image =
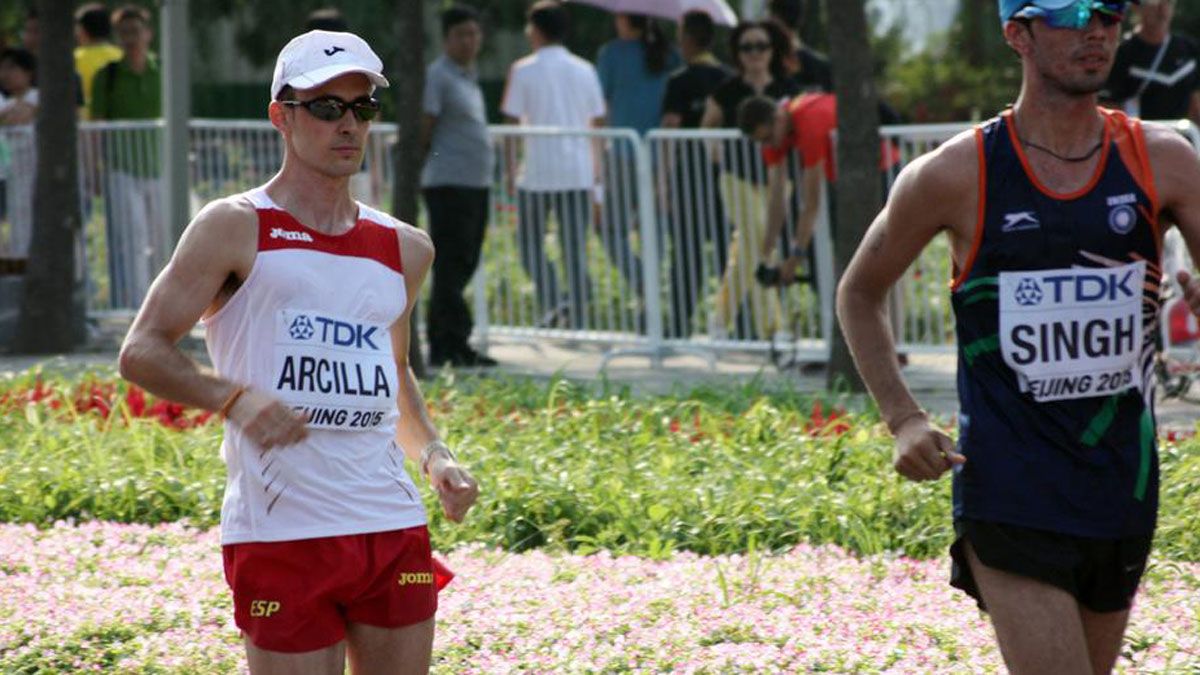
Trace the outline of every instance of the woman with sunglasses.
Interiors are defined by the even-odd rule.
[[[1098,107],[1098,96],[1113,64],[1126,3],[1122,0],[1000,0],[1003,36],[1022,61],[1023,85],[1015,106],[906,166],[843,276],[838,293],[838,315],[856,363],[895,440],[894,468],[911,481],[931,481],[952,470],[954,529],[951,584],[970,595],[989,613],[1005,663],[1012,673],[1107,673],[1115,666],[1137,587],[1146,568],[1156,521],[1159,479],[1154,412],[1154,336],[1159,326],[1162,237],[1175,223],[1196,259],[1200,257],[1200,160],[1176,131]],[[935,236],[948,234],[954,272],[951,294],[959,356],[958,445],[931,423],[901,376],[884,310],[885,295]],[[1181,272],[1178,277],[1192,311],[1200,314],[1200,282]]]
[[[373,89],[387,84],[379,57],[353,34],[315,30],[291,40],[277,58],[268,113],[285,147],[282,168],[265,186],[209,204],[187,228],[172,259],[153,285],[121,349],[121,375],[166,398],[219,412],[225,423],[221,453],[228,470],[221,522],[224,568],[251,673],[343,673],[348,659],[351,672],[426,672],[429,667],[439,584],[448,576],[434,563],[419,489],[404,467],[407,457],[428,477],[449,520],[460,521],[476,499],[477,485],[438,436],[407,361],[412,306],[435,254],[427,234],[353,200],[349,180],[359,170],[371,122],[380,108]],[[215,372],[202,372],[175,344],[200,319]]]
[[[730,242],[727,263],[709,325],[710,337],[724,338],[748,295],[751,321],[739,322],[739,337],[755,336],[768,340],[779,323],[781,311],[777,293],[763,289],[753,280],[753,273],[761,261],[758,255],[758,245],[766,226],[766,215],[763,208],[767,173],[756,144],[739,139],[723,142],[716,158],[722,169],[721,187],[722,197],[734,229]],[[737,73],[717,87],[706,103],[701,125],[707,128],[737,128],[737,107],[745,100],[758,96],[765,96],[775,100],[789,99],[799,93],[799,85],[786,73],[785,62],[790,46],[787,37],[779,27],[769,22],[742,22],[731,32],[730,45]]]

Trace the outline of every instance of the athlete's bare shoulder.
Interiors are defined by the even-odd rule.
[[[925,224],[925,229],[961,229],[965,232],[974,228],[974,215],[978,201],[978,184],[980,172],[980,162],[974,128],[958,134],[935,149],[911,161],[899,175],[888,202],[889,211],[908,222]]]
[[[417,279],[423,278],[430,267],[434,258],[434,248],[431,238],[427,232],[400,220],[393,218],[393,224],[398,229],[403,264],[407,275]]]
[[[913,174],[911,180],[919,182],[923,188],[939,191],[973,187],[978,182],[979,160],[975,129],[970,129],[959,133],[933,150],[913,160],[902,173]]]
[[[1154,176],[1154,186],[1158,192],[1159,207],[1176,220],[1186,216],[1190,222],[1195,219],[1195,212],[1200,206],[1196,185],[1200,185],[1200,160],[1196,155],[1196,150],[1181,133],[1167,125],[1148,123],[1141,126],[1146,140],[1146,153],[1150,159],[1150,166]]]
[[[175,259],[207,260],[213,266],[224,266],[244,277],[252,264],[257,248],[257,215],[254,205],[242,195],[235,195],[210,202],[194,217],[184,232],[175,253]]]
[[[201,236],[235,236],[248,233],[257,234],[257,214],[254,205],[242,195],[235,195],[212,201],[205,205],[188,226],[187,231],[197,230]]]
[[[1197,164],[1197,149],[1176,129],[1168,125],[1159,123],[1145,122],[1142,126],[1148,155],[1154,169],[1161,163],[1168,167],[1193,164]]]

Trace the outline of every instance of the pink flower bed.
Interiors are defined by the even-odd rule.
[[[666,561],[541,553],[511,554],[477,548],[462,549],[446,556],[458,576],[442,595],[434,671],[450,673],[571,672],[963,672],[999,671],[1002,666],[985,619],[964,596],[946,587],[947,561],[854,557],[834,547],[799,547],[784,555],[711,558],[682,553]],[[152,527],[89,523],[41,531],[29,526],[0,525],[0,672],[242,672],[244,667],[238,634],[232,623],[229,595],[222,579],[217,534],[171,525]],[[1134,616],[1120,669],[1124,672],[1193,672],[1200,667],[1200,564],[1154,564]]]

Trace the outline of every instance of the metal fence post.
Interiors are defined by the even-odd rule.
[[[662,364],[663,330],[661,281],[659,274],[661,256],[659,252],[661,245],[659,238],[660,231],[655,211],[655,197],[654,186],[651,176],[651,158],[646,141],[634,132],[628,132],[633,145],[636,172],[638,221],[641,225],[644,312],[652,366],[658,369]]]

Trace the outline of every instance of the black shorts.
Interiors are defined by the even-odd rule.
[[[1148,535],[1114,539],[1088,538],[992,522],[962,519],[955,522],[956,540],[950,549],[952,560],[951,585],[974,598],[982,610],[987,611],[967,560],[964,542],[969,542],[979,560],[990,568],[1034,579],[1064,590],[1089,610],[1100,613],[1123,611],[1130,607],[1147,562],[1153,537]]]

